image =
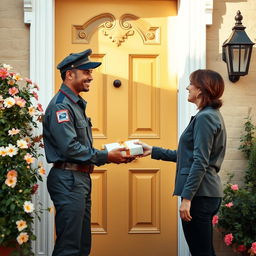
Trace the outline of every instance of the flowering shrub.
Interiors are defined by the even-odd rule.
[[[255,225],[256,221],[256,152],[256,142],[254,138],[254,132],[255,128],[249,117],[245,124],[245,133],[241,138],[241,146],[238,148],[244,153],[248,160],[248,167],[245,174],[245,179],[244,186],[240,188],[237,184],[232,184],[231,181],[233,176],[230,174],[229,180],[224,189],[224,196],[219,213],[213,218],[212,222],[224,236],[224,241],[227,246],[232,246],[235,251],[245,255],[256,255],[256,229]]]
[[[34,255],[31,251],[31,240],[37,239],[33,233],[32,226],[34,218],[39,216],[34,207],[32,200],[33,194],[35,194],[38,188],[38,180],[42,180],[42,176],[45,172],[42,163],[36,161],[40,156],[39,149],[43,146],[41,141],[42,135],[35,136],[36,129],[38,128],[38,121],[41,121],[42,113],[42,106],[37,102],[38,98],[37,90],[39,90],[38,86],[29,79],[25,79],[25,84],[18,73],[10,72],[11,67],[4,64],[0,66],[0,164],[0,246],[9,246],[18,243],[18,248],[22,255]]]

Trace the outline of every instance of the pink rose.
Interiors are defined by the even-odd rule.
[[[238,253],[239,252],[243,252],[247,250],[245,249],[247,249],[245,245],[239,245],[237,248]]]
[[[0,71],[0,78],[4,79],[8,77],[9,75],[8,71],[4,68],[1,68]]]
[[[233,184],[235,185],[231,185],[231,189],[234,191],[237,191],[239,189],[238,184]]]
[[[252,253],[256,254],[256,242],[254,242],[253,244],[252,242],[251,251]]]
[[[13,96],[17,94],[19,91],[16,87],[12,87],[10,88],[9,89],[9,94]]]
[[[228,246],[232,244],[233,237],[232,233],[225,235],[224,240],[225,244]]]
[[[25,78],[25,80],[28,84],[32,84],[32,80],[28,78]]]
[[[233,204],[232,202],[227,203],[229,204],[225,204],[226,207],[230,208],[234,205]]]
[[[218,215],[214,215],[216,216],[213,216],[212,223],[212,225],[216,225],[217,224],[219,219]]]
[[[15,96],[14,98],[15,100],[15,104],[22,108],[25,107],[26,103],[26,102],[23,98]]]

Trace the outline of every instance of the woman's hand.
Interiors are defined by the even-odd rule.
[[[181,203],[179,213],[180,211],[180,216],[183,221],[191,221],[192,218],[190,214],[191,202],[190,200],[183,198]]]
[[[140,157],[144,157],[150,155],[152,152],[152,146],[149,145],[143,142],[139,141],[137,142],[133,143],[136,144],[143,146],[141,147],[143,147],[143,155],[140,155]]]

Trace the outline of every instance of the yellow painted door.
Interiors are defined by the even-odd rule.
[[[142,0],[132,1],[118,1],[56,0],[55,10],[56,14],[55,42],[56,64],[71,52],[79,52],[91,47],[94,53],[91,59],[103,62],[99,69],[93,71],[94,80],[90,87],[90,91],[82,95],[87,101],[87,115],[91,117],[93,124],[94,144],[95,148],[101,148],[103,144],[130,139],[139,139],[150,144],[170,148],[176,148],[177,128],[177,104],[175,69],[173,58],[174,21],[176,14],[176,1],[146,1]],[[177,200],[172,195],[175,173],[175,164],[167,162],[153,160],[148,157],[139,159],[129,164],[116,165],[112,164],[97,167],[92,176],[93,183],[92,202],[92,220],[93,242],[91,256],[177,256]],[[61,83],[59,74],[56,70],[56,91]],[[114,87],[114,80],[118,80],[122,83],[120,87]]]

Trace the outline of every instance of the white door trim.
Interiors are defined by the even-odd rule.
[[[195,113],[195,108],[187,102],[187,96],[185,88],[189,81],[189,74],[193,71],[200,68],[205,68],[206,64],[206,25],[212,23],[212,12],[213,0],[179,0],[178,23],[178,31],[181,31],[178,35],[178,61],[179,65],[178,70],[178,137],[180,135],[188,123],[191,115]],[[30,75],[31,79],[39,84],[40,88],[39,98],[41,103],[45,109],[54,93],[54,72],[55,68],[54,61],[54,38],[55,18],[54,16],[55,0],[24,0],[24,22],[30,25]],[[37,240],[35,244],[35,255],[50,256],[54,245],[54,216],[44,211],[41,222],[35,222],[35,229],[37,236]],[[189,255],[186,243],[184,239],[181,225],[179,222],[178,237],[178,256],[184,256]],[[46,181],[39,189],[39,198],[45,207],[51,206],[51,202],[46,187]],[[47,171],[49,171],[50,166],[45,163]]]
[[[24,0],[24,23],[30,24],[30,59],[29,63],[30,69],[30,78],[39,85],[40,89],[39,94],[39,99],[44,109],[45,109],[54,92],[54,55],[55,57],[54,50],[54,8],[55,0]],[[35,232],[37,239],[33,246],[36,256],[50,256],[52,252],[54,244],[54,214],[44,210],[41,218],[41,222],[35,220]],[[43,183],[39,183],[39,189],[37,197],[34,200],[37,207],[39,206],[37,202],[41,202],[44,209],[52,205],[46,186],[46,178]],[[44,159],[47,174],[50,168]]]

